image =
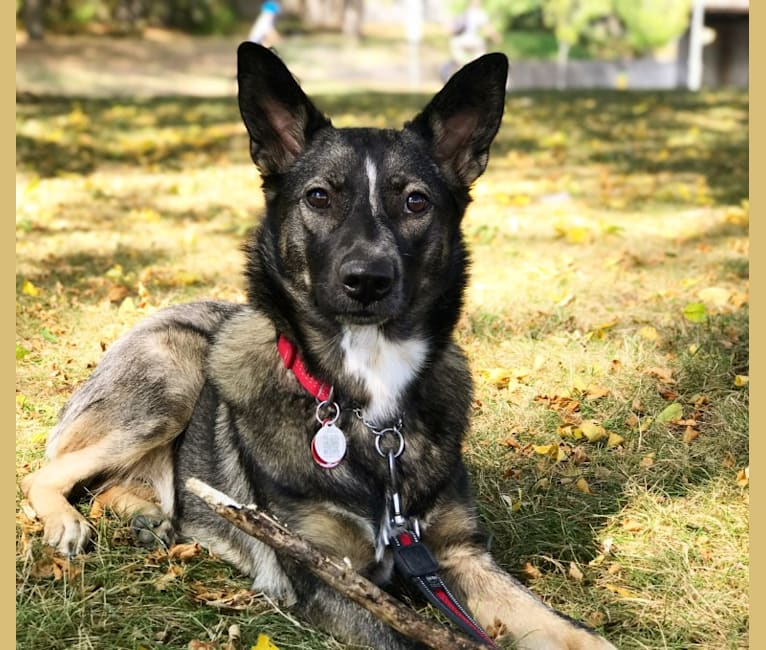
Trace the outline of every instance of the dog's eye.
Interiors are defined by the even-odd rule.
[[[427,197],[420,193],[416,192],[408,195],[405,202],[408,211],[416,214],[424,212],[429,207],[430,203]]]
[[[330,205],[330,198],[328,192],[320,188],[313,188],[306,193],[306,199],[310,206],[316,209],[327,209]]]

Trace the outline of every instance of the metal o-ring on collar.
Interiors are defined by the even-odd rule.
[[[395,436],[394,440],[397,441],[396,445],[396,451],[390,450],[394,458],[398,458],[403,453],[405,445],[403,434],[401,432],[398,428],[391,427],[378,431],[373,431],[375,438],[375,448],[378,454],[382,457],[386,457],[390,452],[384,452],[381,446],[381,440],[386,435],[393,435]]]
[[[341,411],[339,405],[335,402],[330,402],[329,399],[317,404],[315,417],[318,422],[322,424],[334,424],[339,419]],[[325,418],[321,417],[321,412],[325,407],[334,408],[335,411],[334,416],[330,418],[326,417]]]

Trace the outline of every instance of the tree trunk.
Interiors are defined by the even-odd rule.
[[[364,8],[364,4],[363,0],[345,0],[343,11],[343,33],[348,37],[354,40],[360,40],[362,36],[362,28]]]
[[[29,38],[33,40],[43,40],[44,36],[44,0],[24,0],[22,11],[22,18]]]
[[[566,77],[569,51],[570,49],[570,45],[563,41],[559,41],[558,44],[556,85],[559,90],[566,88],[567,84]]]

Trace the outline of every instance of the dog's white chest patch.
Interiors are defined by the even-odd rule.
[[[365,409],[365,418],[371,422],[383,423],[399,414],[399,399],[402,392],[422,368],[427,352],[427,343],[419,337],[403,341],[391,341],[384,336],[376,326],[348,326],[344,332],[341,346],[345,354],[344,362],[345,368],[348,373],[364,382],[371,401]]]

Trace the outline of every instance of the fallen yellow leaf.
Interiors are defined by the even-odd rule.
[[[606,584],[605,587],[607,590],[620,596],[624,598],[628,598],[633,599],[638,598],[638,595],[625,588],[616,585],[610,584]]]
[[[592,420],[584,420],[579,427],[579,429],[589,442],[595,442],[607,436],[605,429],[594,421]]]
[[[749,384],[749,376],[737,375],[736,374],[734,381],[734,385],[737,387],[743,387]]]
[[[259,634],[256,643],[253,647],[252,645],[250,650],[279,650],[277,646],[273,644],[268,636],[264,634]]]
[[[612,448],[616,447],[620,445],[624,442],[624,437],[620,435],[613,432],[609,432],[609,435],[607,443],[607,448]]]
[[[41,290],[36,286],[29,280],[24,280],[21,290],[23,294],[28,295],[34,297],[38,296]]]
[[[736,482],[738,486],[742,487],[746,487],[749,483],[749,466],[741,469],[737,472]]]
[[[649,326],[644,326],[639,331],[639,336],[647,340],[654,341],[659,341],[659,335],[655,327]]]
[[[579,491],[588,494],[593,494],[589,486],[589,485],[585,479],[581,477],[576,481],[575,486]]]
[[[129,295],[122,302],[118,309],[119,314],[123,314],[135,312],[136,308],[135,304],[133,300]]]
[[[481,372],[481,374],[487,382],[498,388],[506,387],[509,384],[511,376],[507,368],[490,368]]]
[[[607,396],[611,393],[609,389],[601,385],[590,383],[586,388],[583,392],[584,392],[586,397],[590,400],[594,400],[602,398]]]

